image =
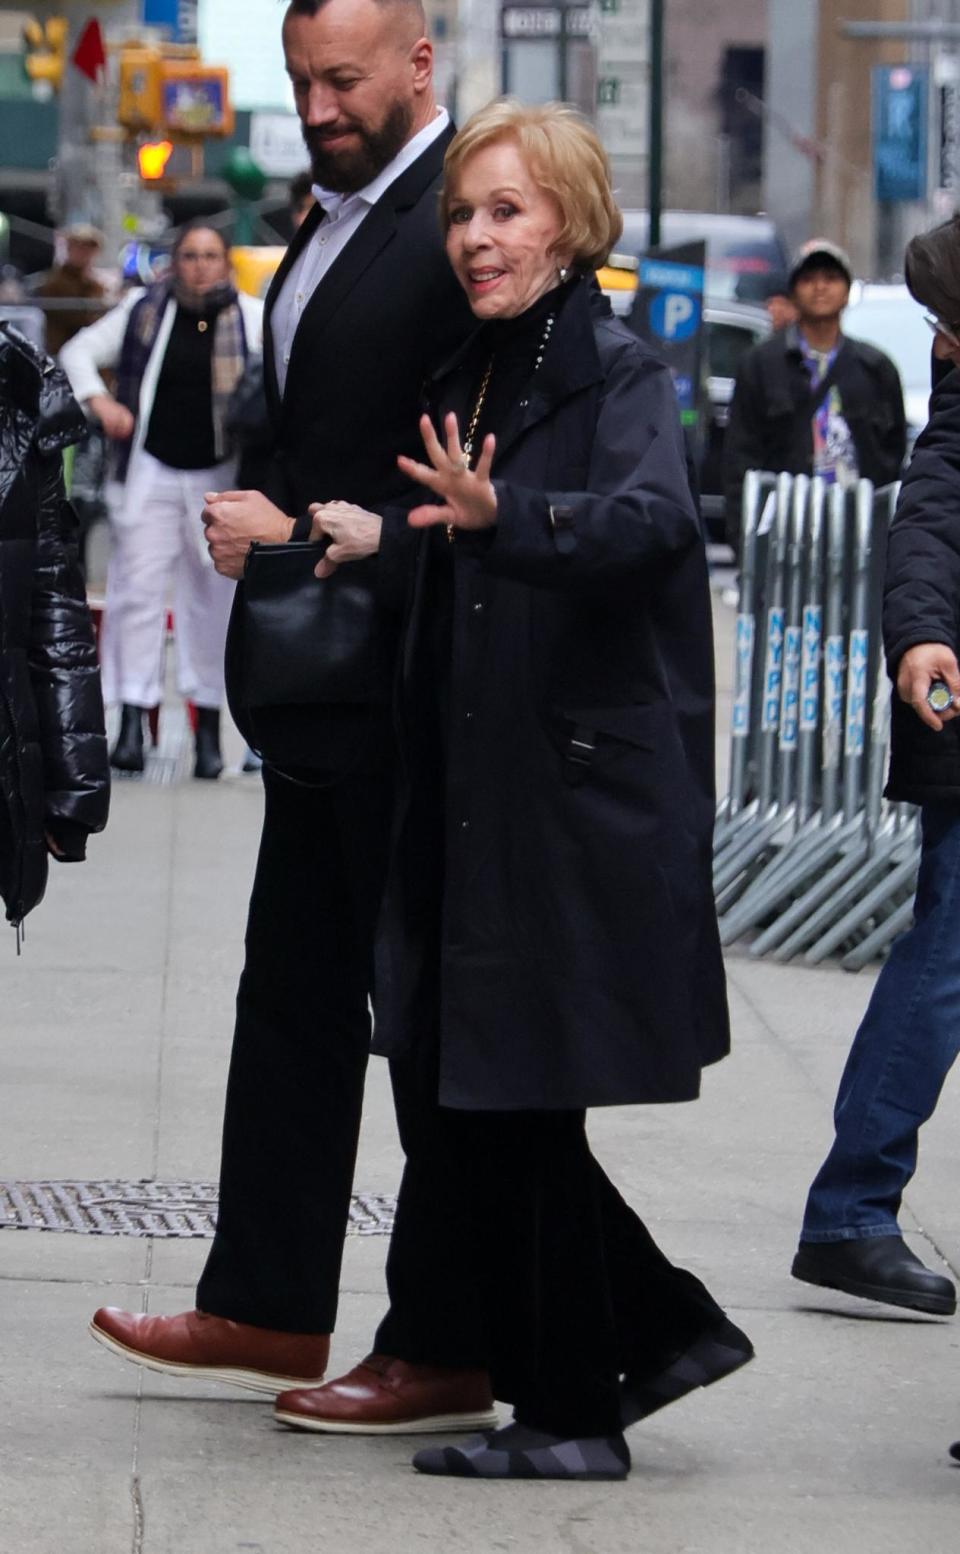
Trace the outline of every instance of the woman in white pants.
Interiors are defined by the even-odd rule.
[[[206,492],[230,487],[235,469],[225,430],[226,406],[250,352],[259,350],[263,303],[236,291],[229,280],[229,259],[223,237],[211,228],[196,224],[182,230],[173,251],[170,276],[150,288],[131,291],[116,308],[68,342],[59,357],[76,396],[118,447],[117,477],[124,481],[123,496],[112,512],[112,544],[101,644],[104,697],[122,704],[121,728],[110,762],[120,770],[143,770],[143,712],[161,701],[166,615],[171,593],[175,619],[178,689],[197,709],[195,776],[215,779],[222,769],[219,728],[223,691],[223,650],[234,585],[215,571],[207,553],[200,516]],[[109,393],[100,370],[116,372],[116,392]]]

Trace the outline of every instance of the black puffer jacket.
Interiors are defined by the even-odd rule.
[[[109,773],[99,676],[92,626],[77,562],[74,513],[64,498],[61,451],[84,435],[85,421],[59,368],[10,327],[0,322],[0,892],[9,922],[18,923],[41,900],[47,879],[47,832],[65,859],[82,859],[87,833],[103,829],[108,813]]]

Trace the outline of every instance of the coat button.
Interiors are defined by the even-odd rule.
[[[483,611],[484,607],[483,603],[480,601],[478,601],[473,604],[473,611],[476,613],[480,613]]]
[[[465,832],[470,830],[470,820],[465,818],[460,820],[460,829]]]
[[[473,720],[475,715],[472,710],[468,710],[465,714],[465,719],[468,723]]]

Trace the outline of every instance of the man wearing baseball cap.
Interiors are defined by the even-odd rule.
[[[77,308],[60,307],[49,310],[46,319],[46,344],[49,354],[56,356],[68,340],[80,330],[100,316],[107,308],[90,308],[89,303],[101,301],[105,296],[105,287],[91,271],[103,244],[103,233],[87,222],[74,222],[62,232],[64,256],[46,275],[36,289],[36,296],[62,301],[77,300]]]
[[[829,484],[851,485],[862,476],[881,486],[898,478],[906,449],[906,428],[901,381],[893,362],[875,347],[842,335],[840,321],[854,275],[846,252],[830,240],[817,238],[804,244],[795,256],[788,277],[789,296],[797,312],[797,321],[747,353],[740,364],[725,441],[724,459],[727,535],[735,550],[739,548],[742,484],[748,468],[822,476]]]

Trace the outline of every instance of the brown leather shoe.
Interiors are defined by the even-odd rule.
[[[195,1310],[173,1316],[155,1316],[125,1312],[117,1308],[100,1308],[93,1317],[89,1331],[99,1343],[124,1358],[156,1372],[216,1380],[272,1396],[294,1385],[318,1386],[323,1380],[329,1349],[329,1337],[276,1331],[232,1321]]]
[[[316,1389],[287,1391],[277,1398],[274,1411],[277,1421],[302,1429],[324,1432],[370,1434],[403,1434],[495,1428],[497,1421],[488,1375],[485,1371],[417,1365],[373,1353],[344,1376]]]

